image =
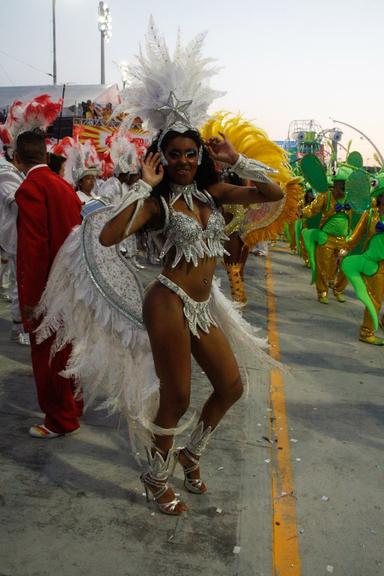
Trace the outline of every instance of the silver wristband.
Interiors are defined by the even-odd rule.
[[[230,167],[231,172],[233,172],[242,178],[251,180],[257,182],[270,184],[273,181],[265,175],[265,172],[272,174],[277,174],[278,171],[256,160],[247,158],[247,157],[239,153],[239,157],[235,163],[235,164]]]

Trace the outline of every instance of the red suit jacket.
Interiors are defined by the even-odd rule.
[[[30,321],[30,314],[31,308],[37,305],[45,288],[52,263],[59,249],[71,231],[73,227],[81,223],[81,203],[72,187],[62,178],[53,172],[45,164],[31,170],[17,191],[15,196],[18,207],[18,215],[17,230],[18,234],[17,255],[17,277],[21,315],[25,329],[30,332],[36,327],[36,323]]]

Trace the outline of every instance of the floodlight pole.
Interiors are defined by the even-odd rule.
[[[105,83],[105,39],[104,32],[100,30],[101,38],[101,84],[104,85]]]
[[[104,1],[100,0],[98,10],[98,28],[100,32],[101,36],[101,84],[105,84],[105,40],[109,40],[111,36],[112,24],[112,20],[110,10],[107,5]]]
[[[52,19],[53,41],[53,75],[52,73],[53,80],[53,84],[56,85],[57,83],[57,74],[56,53],[56,0],[52,0]]]

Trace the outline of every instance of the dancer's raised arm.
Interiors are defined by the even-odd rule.
[[[150,196],[153,187],[157,185],[163,178],[163,167],[161,166],[158,153],[151,153],[141,162],[142,178],[131,187],[125,194],[121,203],[115,210],[113,218],[107,222],[102,230],[99,238],[102,245],[109,246],[120,243],[123,239],[136,232],[150,221],[155,219],[160,216],[159,206],[155,199]]]
[[[238,186],[225,183],[219,183],[211,185],[208,190],[219,204],[246,204],[278,201],[283,198],[284,194],[279,185],[264,174],[269,173],[273,174],[277,171],[263,164],[237,153],[233,146],[225,136],[221,134],[222,138],[216,137],[210,138],[205,144],[213,160],[227,164],[231,169],[235,173],[242,178],[251,180],[255,182],[255,186]]]

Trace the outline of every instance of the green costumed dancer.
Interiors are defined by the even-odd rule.
[[[319,302],[328,304],[328,287],[332,285],[335,297],[340,302],[345,302],[343,291],[345,284],[345,278],[343,272],[339,271],[335,280],[339,259],[339,252],[345,247],[346,239],[351,231],[352,217],[353,213],[361,214],[369,205],[369,177],[362,167],[362,156],[357,152],[352,152],[347,159],[347,163],[339,165],[334,175],[327,178],[324,167],[316,156],[309,154],[303,157],[301,161],[301,168],[306,179],[319,194],[313,202],[303,210],[303,217],[308,218],[320,214],[321,218],[319,228],[303,230],[302,235],[312,271],[312,282],[316,282],[317,293]]]
[[[349,250],[354,248],[363,241],[363,252],[358,255],[346,256],[341,265],[342,270],[347,278],[351,283],[358,297],[366,307],[362,324],[360,328],[360,340],[369,344],[378,345],[384,345],[384,338],[377,337],[374,333],[379,327],[378,315],[383,301],[384,293],[384,171],[375,176],[372,186],[372,197],[371,208],[363,213],[353,233],[347,242],[346,248]],[[380,324],[383,328],[383,316]]]
[[[315,199],[315,195],[312,189],[308,183],[305,183],[305,193],[303,197],[298,206],[300,213],[300,217],[295,222],[295,230],[297,253],[299,256],[303,258],[305,266],[309,268],[310,267],[308,255],[307,251],[305,247],[302,235],[303,230],[309,227],[309,220],[303,217],[302,212],[304,208],[312,203]]]
[[[340,166],[333,178],[333,188],[329,188],[325,173],[324,176],[326,184],[321,186],[320,193],[310,205],[304,208],[302,213],[304,218],[309,218],[321,213],[320,228],[303,230],[302,235],[307,252],[312,271],[312,282],[316,283],[318,299],[320,303],[328,304],[328,287],[335,277],[339,253],[345,246],[346,239],[351,229],[352,210],[350,205],[346,200],[345,183],[353,171],[350,167]],[[345,298],[336,278],[333,288],[334,295],[339,302],[344,302]]]

